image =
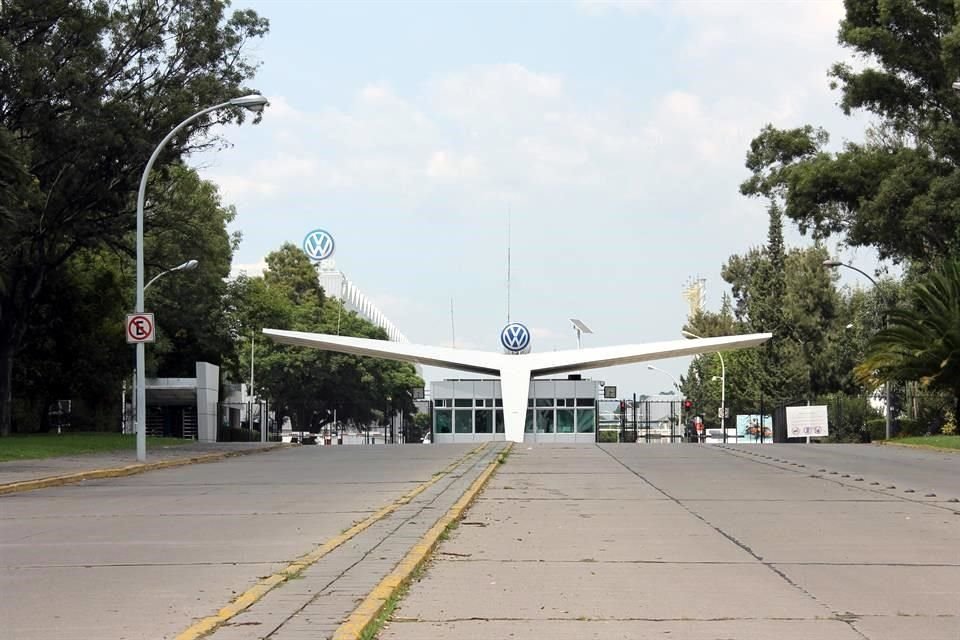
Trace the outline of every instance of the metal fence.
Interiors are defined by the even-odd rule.
[[[681,411],[680,400],[654,400],[634,397],[629,399],[611,400],[604,399],[599,401],[597,442],[644,443],[660,443],[681,442],[684,438],[684,428],[678,420]]]

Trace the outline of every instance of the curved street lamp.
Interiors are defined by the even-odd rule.
[[[137,203],[136,240],[136,313],[144,313],[144,271],[143,254],[144,232],[144,208],[146,187],[150,171],[162,150],[173,137],[188,124],[209,113],[225,108],[239,106],[255,112],[261,112],[268,103],[267,97],[255,94],[238,97],[202,110],[188,117],[167,134],[155,149],[149,159],[143,172],[139,187]],[[146,426],[145,422],[146,410],[145,385],[145,347],[143,342],[137,342],[136,347],[136,415],[135,419],[137,443],[137,460],[141,462],[146,461]]]
[[[872,284],[878,298],[882,297],[880,293],[880,289],[876,280],[866,272],[854,266],[835,259],[827,259],[822,262],[824,267],[833,269],[834,268],[844,267],[857,272],[869,280]],[[889,440],[892,436],[892,420],[890,404],[890,383],[888,379],[884,384],[885,405],[884,409],[885,417],[885,439]],[[957,88],[956,83],[954,83],[954,88]]]
[[[682,431],[683,429],[682,413],[683,405],[683,394],[678,380],[668,372],[653,365],[647,365],[647,370],[657,371],[667,376],[672,380],[680,399],[678,406],[678,426],[681,431],[681,438],[683,435]]]
[[[144,285],[144,291],[160,278],[169,273],[179,271],[186,271],[196,269],[199,263],[197,259],[192,259],[175,267],[163,271],[154,277]]]
[[[723,436],[723,442],[727,443],[727,433],[725,423],[726,412],[725,403],[725,364],[721,353],[718,350],[717,354],[720,360],[721,366],[721,398],[720,419]],[[703,339],[702,337],[683,329],[681,332],[684,337],[695,339]]]

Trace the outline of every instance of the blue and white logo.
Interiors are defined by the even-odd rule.
[[[334,252],[335,244],[333,237],[323,229],[315,229],[307,234],[303,242],[303,249],[306,255],[313,261],[318,262],[325,260],[331,257]]]
[[[523,324],[515,322],[505,326],[501,333],[501,343],[505,349],[514,352],[520,352],[528,348],[530,344],[530,332]]]

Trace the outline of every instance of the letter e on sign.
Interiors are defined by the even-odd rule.
[[[128,343],[138,343],[155,342],[155,332],[154,315],[151,313],[139,313],[135,314],[128,314],[126,321],[126,338]]]

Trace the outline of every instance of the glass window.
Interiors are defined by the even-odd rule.
[[[526,412],[525,422],[525,426],[524,431],[528,433],[533,433],[533,411],[528,409]]]
[[[595,400],[592,398],[577,398],[576,403],[578,407],[595,407]]]
[[[557,433],[574,433],[574,409],[558,409],[556,413],[557,429]]]
[[[593,433],[595,430],[595,410],[591,409],[578,409],[576,413],[577,433]]]
[[[534,406],[534,399],[532,398],[528,398],[528,406],[530,407]]]
[[[478,407],[483,407],[484,405],[484,400],[482,399],[476,399],[475,404]]]
[[[475,413],[475,433],[492,433],[493,429],[493,412],[489,410],[477,410]]]
[[[434,401],[434,406],[437,407],[443,407],[445,401],[442,399],[437,399],[435,400]]]
[[[567,397],[565,406],[570,407],[574,407],[575,405],[576,400],[573,398],[568,398]]]
[[[493,407],[493,401],[492,397],[484,400],[484,406],[487,407]]]
[[[503,406],[503,402],[502,398],[496,398],[495,401],[495,406],[497,407],[501,407]]]
[[[454,407],[473,407],[473,399],[454,399]]]
[[[554,409],[537,409],[536,426],[538,433],[553,433],[554,429]]]
[[[536,401],[536,407],[550,407],[554,406],[554,398],[537,398]]]
[[[455,433],[473,433],[473,410],[457,410],[455,413]]]
[[[495,412],[495,427],[496,433],[504,433],[504,415],[502,409],[497,409]]]
[[[452,429],[452,410],[448,409],[440,409],[434,411],[435,429],[435,433],[451,433]]]

